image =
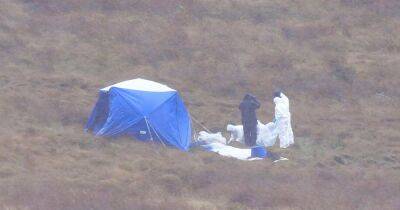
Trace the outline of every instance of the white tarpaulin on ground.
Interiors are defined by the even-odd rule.
[[[251,149],[245,149],[237,148],[227,145],[220,143],[217,142],[213,143],[208,143],[210,144],[201,145],[202,147],[208,151],[210,151],[218,153],[220,155],[235,158],[241,160],[250,160],[248,161],[255,160],[262,160],[262,158],[252,157],[251,154],[252,154]]]
[[[210,143],[201,145],[205,150],[209,151],[214,152],[222,156],[224,156],[234,158],[241,160],[249,161],[258,160],[262,160],[265,158],[253,157],[252,154],[252,149],[245,149],[237,148],[217,142],[213,142],[215,143]],[[279,156],[275,157],[270,156],[272,155],[267,155],[269,156],[265,157],[271,159],[274,163],[285,160],[289,160],[287,158]]]

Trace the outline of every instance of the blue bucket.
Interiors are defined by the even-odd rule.
[[[251,155],[252,157],[265,158],[267,155],[267,151],[265,147],[263,146],[257,146],[252,148],[251,149]]]

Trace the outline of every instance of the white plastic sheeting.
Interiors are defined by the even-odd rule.
[[[251,154],[251,149],[245,149],[237,148],[227,145],[217,142],[213,143],[207,144],[206,145],[202,145],[203,148],[209,151],[215,152],[223,156],[235,158],[241,160],[245,160],[249,161],[256,160],[263,160],[262,158],[252,157]]]
[[[261,145],[266,147],[270,147],[274,145],[276,141],[278,133],[278,131],[276,128],[276,124],[272,122],[265,124],[265,125],[260,122],[258,122],[258,129],[257,142],[256,140],[257,145]]]
[[[200,131],[197,140],[197,142],[208,143],[213,143],[218,142],[224,144],[226,144],[226,138],[222,136],[221,132],[213,133],[209,133],[205,131]]]
[[[269,147],[267,146],[272,146],[275,144],[277,135],[275,127],[275,124],[271,122],[265,125],[259,121],[258,122],[257,129],[257,133],[258,133],[256,142],[258,146],[259,145]],[[245,145],[244,141],[243,126],[241,125],[234,125],[228,124],[227,127],[227,131],[231,133],[231,136],[228,142],[229,143],[232,141],[237,141]]]

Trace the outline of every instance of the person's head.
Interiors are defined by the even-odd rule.
[[[280,97],[281,97],[281,95],[282,91],[280,89],[276,89],[273,93],[273,98]]]
[[[255,96],[251,95],[253,94],[248,93],[244,96],[243,100],[249,100],[253,98],[255,98]]]

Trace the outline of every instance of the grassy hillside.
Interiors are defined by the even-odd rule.
[[[281,209],[400,209],[400,2],[395,0],[184,0],[0,0],[0,209]],[[224,131],[227,123],[240,123],[240,118],[237,106],[246,91],[254,93],[263,103],[258,117],[264,122],[271,121],[273,114],[272,91],[280,86],[291,99],[291,105],[296,145],[284,150],[275,147],[271,149],[289,157],[290,161],[273,164],[269,161],[244,162],[222,157],[199,150],[185,153],[158,145],[141,143],[130,139],[106,140],[83,132],[83,126],[97,97],[98,88],[137,77],[159,81],[179,90],[190,112],[213,131]]]

